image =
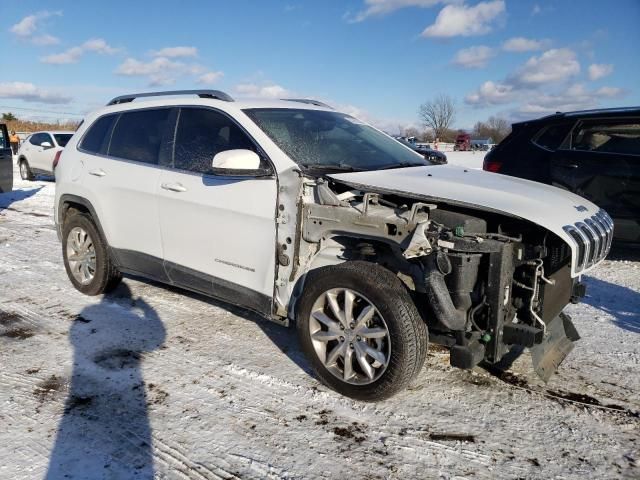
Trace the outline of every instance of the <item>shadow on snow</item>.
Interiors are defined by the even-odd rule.
[[[585,282],[587,286],[587,296],[583,299],[583,303],[587,304],[613,317],[613,322],[621,328],[636,333],[640,333],[640,293],[629,288],[611,283],[592,277],[586,277]]]
[[[64,478],[133,478],[154,479],[151,426],[148,419],[146,387],[141,370],[141,363],[145,354],[159,348],[165,340],[165,329],[157,313],[142,298],[133,298],[128,286],[123,282],[113,293],[104,296],[100,303],[86,307],[73,322],[69,335],[74,351],[72,379],[63,417],[59,425],[46,476],[48,480]]]

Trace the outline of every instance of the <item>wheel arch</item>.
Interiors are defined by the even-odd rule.
[[[394,244],[383,239],[358,237],[345,234],[341,234],[330,237],[323,247],[316,252],[305,266],[303,271],[294,281],[287,307],[287,315],[289,319],[295,319],[297,307],[304,291],[306,280],[309,274],[317,269],[354,261],[364,261],[381,267],[396,275],[400,271],[405,270],[401,257],[393,252]],[[370,245],[374,250],[385,253],[383,258],[392,262],[384,262],[376,261],[376,257],[364,257],[360,252],[363,242]],[[402,283],[410,290],[409,286],[401,279]]]
[[[96,226],[102,238],[108,243],[107,238],[95,209],[89,200],[80,196],[69,194],[63,194],[59,199],[56,222],[58,231],[60,237],[62,233],[62,227],[67,216],[70,210],[73,209],[90,215]]]

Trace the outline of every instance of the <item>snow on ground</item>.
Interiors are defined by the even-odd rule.
[[[482,169],[483,160],[487,152],[479,151],[453,151],[449,152],[445,152],[449,164],[474,169]]]
[[[495,376],[479,368],[470,372],[450,368],[448,353],[434,347],[417,381],[406,391],[380,404],[354,402],[325,388],[313,376],[298,347],[293,329],[286,329],[219,302],[168,287],[128,278],[112,295],[90,298],[77,293],[66,278],[52,217],[54,185],[51,181],[17,182],[15,192],[0,195],[0,467],[0,479],[104,478],[213,479],[226,478],[497,478],[639,478],[640,341],[640,261],[636,260],[608,260],[587,278],[590,293],[584,304],[567,308],[583,338],[547,386],[533,376],[527,354],[516,361],[512,374]]]

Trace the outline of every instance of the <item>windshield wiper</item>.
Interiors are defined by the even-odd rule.
[[[383,166],[375,170],[384,170],[402,168],[413,167],[426,166],[429,164],[419,164],[408,162],[402,162],[400,163],[399,163]]]
[[[349,172],[362,171],[363,169],[355,167],[351,165],[345,164],[302,164],[301,166],[306,169],[315,170],[329,170],[342,171]]]

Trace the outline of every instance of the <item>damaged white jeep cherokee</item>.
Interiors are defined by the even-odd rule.
[[[352,117],[313,100],[237,102],[219,91],[183,91],[121,96],[87,118],[64,150],[56,171],[56,219],[66,270],[73,285],[84,294],[95,295],[113,289],[124,273],[146,277],[209,295],[257,312],[283,324],[295,319],[301,344],[320,379],[340,393],[362,400],[380,400],[404,388],[420,371],[426,356],[428,340],[450,347],[452,366],[470,368],[481,362],[498,363],[512,347],[529,347],[536,371],[547,380],[580,338],[563,308],[585,294],[578,277],[607,256],[612,238],[612,221],[606,213],[588,201],[563,190],[515,178],[451,166],[435,166],[390,137]]]

